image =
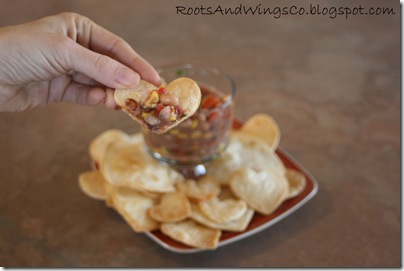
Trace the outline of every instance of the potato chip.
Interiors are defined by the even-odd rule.
[[[79,186],[84,193],[91,198],[99,200],[104,200],[107,198],[107,194],[105,186],[105,180],[101,173],[98,171],[88,171],[80,174],[78,180],[79,178]]]
[[[250,207],[261,214],[268,215],[275,211],[286,198],[289,193],[289,187],[285,175],[269,169],[265,169],[255,170],[251,168],[242,168],[234,174],[230,182],[230,186],[233,192],[239,197],[247,202]]]
[[[157,200],[153,198],[148,197],[145,195],[132,189],[128,189],[120,187],[114,187],[110,186],[110,189],[108,195],[108,204],[114,208],[125,220],[132,228],[136,232],[140,232],[151,231],[159,228],[160,223],[150,217],[148,213],[149,208],[153,207],[157,204]]]
[[[280,136],[279,127],[269,115],[259,114],[250,117],[240,130],[232,131],[228,146],[222,154],[207,166],[207,174],[198,180],[188,179],[169,166],[154,159],[148,152],[141,133],[129,135],[119,130],[111,129],[100,134],[90,143],[89,150],[92,159],[96,162],[98,170],[84,172],[79,175],[79,184],[82,191],[91,198],[105,200],[107,205],[115,209],[136,233],[160,229],[162,233],[177,241],[195,248],[212,249],[217,248],[222,231],[241,232],[246,230],[256,212],[266,216],[273,213],[285,200],[296,196],[304,190],[307,178],[297,170],[287,169],[275,151],[279,144]],[[136,90],[116,90],[115,97],[125,111],[126,99],[136,99],[141,102],[150,102],[150,91],[157,91],[156,87],[142,80]],[[194,81],[183,77],[168,84],[165,88],[180,98],[184,95],[185,88],[193,88]],[[184,98],[181,102],[190,102]],[[126,112],[131,114],[130,107]]]
[[[136,134],[129,135],[128,138],[130,142],[130,143],[135,144],[145,144],[143,135],[141,134],[143,133],[134,133]]]
[[[288,168],[285,174],[289,184],[289,193],[288,198],[292,198],[300,194],[304,189],[306,185],[306,177],[300,172],[296,170]]]
[[[192,179],[189,179],[184,182],[177,184],[178,191],[179,190],[186,194],[187,197],[194,201],[200,201],[207,200],[211,199],[216,196],[220,193],[220,185],[213,176],[205,175],[197,181]]]
[[[132,193],[131,190],[134,193],[139,193],[149,198],[155,199],[158,201],[162,195],[165,195],[161,193],[159,193],[151,192],[143,190],[139,190],[124,186],[116,186],[110,185],[107,181],[105,184],[107,195],[114,192],[109,192],[117,189],[123,189],[127,191],[124,193]],[[107,201],[108,201],[108,197],[107,196]],[[107,203],[108,206],[108,202]]]
[[[127,134],[120,130],[115,129],[111,129],[105,131],[100,134],[90,142],[89,148],[89,152],[91,157],[95,163],[99,166],[104,157],[105,151],[109,144],[120,140],[123,138],[127,137]]]
[[[135,89],[117,89],[114,94],[114,98],[116,102],[122,109],[125,112],[136,121],[153,132],[158,133],[164,133],[180,123],[194,114],[199,106],[201,99],[201,94],[200,89],[197,83],[191,79],[183,77],[174,80],[164,87],[166,94],[159,93],[159,87],[153,85],[143,80],[138,85]],[[174,111],[169,110],[163,114],[158,110],[144,110],[147,108],[154,109],[159,103],[163,106],[167,106],[163,99],[163,95],[170,96],[169,100],[173,100],[178,99],[178,105],[181,110],[180,114],[174,116],[169,113]],[[169,114],[170,118],[164,118],[163,115],[166,115]]]
[[[213,198],[212,200],[199,202],[199,206],[201,211],[208,217],[212,220],[219,223],[230,222],[228,221],[239,219],[247,210],[247,204],[244,200],[240,199],[230,199],[220,200],[217,198]]]
[[[217,229],[213,229],[202,225],[190,219],[178,222],[163,223],[160,228],[162,232],[173,239],[190,246],[198,248],[209,249],[215,249],[218,245],[221,234],[221,231]]]
[[[144,190],[136,190],[136,191],[141,193],[148,197],[157,199],[161,197],[163,194],[164,196],[164,194],[156,192],[152,192]]]
[[[234,195],[234,194],[228,185],[223,185],[222,187],[221,185],[221,190],[219,196],[218,194],[218,198],[221,200],[230,199],[238,199],[238,197]]]
[[[281,135],[280,129],[276,121],[270,116],[266,114],[256,114],[249,118],[243,125],[240,130],[245,133],[250,134],[256,136],[264,141],[274,150],[276,150],[278,146],[280,141]]]
[[[207,165],[207,172],[212,175],[223,185],[228,184],[233,173],[241,167],[252,168],[257,170],[262,169],[268,169],[284,174],[286,170],[284,165],[276,153],[264,142],[258,138],[244,133],[233,131],[230,138],[229,145],[220,157],[219,157],[210,164]]]
[[[147,151],[143,143],[139,143],[128,140],[122,140],[118,143],[112,144],[108,147],[103,161],[101,170],[107,182],[115,186],[124,186],[143,191],[162,193],[173,192],[176,190],[174,185],[178,182],[184,181],[184,177],[179,173],[167,165],[157,162]]]
[[[240,218],[226,222],[219,223],[211,219],[202,212],[198,204],[194,203],[195,204],[191,204],[192,209],[192,213],[191,215],[192,219],[198,222],[211,228],[219,229],[234,232],[241,232],[246,230],[254,214],[255,213],[253,209],[249,208],[248,207],[246,211]]]
[[[159,204],[150,208],[149,211],[149,215],[154,219],[161,222],[174,222],[183,220],[186,218],[190,217],[191,213],[191,206],[189,200],[182,192],[178,191],[177,192],[167,193],[163,195]]]
[[[117,105],[122,107],[122,109],[126,109],[126,100],[129,98],[142,103],[146,100],[150,93],[152,91],[158,88],[158,87],[146,81],[142,80],[141,80],[138,85],[134,88],[122,89],[116,89],[114,93],[114,99]]]

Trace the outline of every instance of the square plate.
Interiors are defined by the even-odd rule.
[[[306,179],[306,185],[304,190],[300,194],[293,198],[287,200],[280,205],[275,212],[269,215],[263,215],[255,213],[246,230],[242,232],[233,232],[223,231],[218,246],[218,248],[231,243],[241,240],[257,233],[273,225],[291,214],[301,207],[317,194],[318,190],[318,184],[314,177],[306,170],[284,150],[279,147],[276,152],[284,164],[286,168],[294,169],[305,175]],[[163,247],[173,252],[180,253],[193,253],[207,250],[205,249],[194,248],[176,241],[165,235],[159,230],[144,233],[149,237]],[[241,122],[236,121],[233,126],[236,130],[241,127]]]

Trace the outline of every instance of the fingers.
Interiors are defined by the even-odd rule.
[[[61,101],[70,102],[86,105],[95,106],[103,103],[106,108],[113,109],[117,106],[113,97],[114,90],[109,88],[105,89],[101,87],[92,87],[84,85],[79,84],[72,81],[67,87]]]
[[[82,73],[74,72],[71,75],[73,81],[77,82],[78,83],[86,85],[96,87],[94,86],[102,87],[106,87],[100,83],[92,78],[89,77]]]
[[[30,89],[28,89],[28,93],[33,94],[38,93],[37,95],[31,95],[30,100],[33,100],[37,96],[39,96],[39,93],[44,94],[47,93],[47,95],[41,99],[44,100],[39,104],[49,104],[59,102],[71,102],[79,104],[92,105],[97,105],[102,103],[106,100],[106,95],[105,88],[100,86],[91,86],[73,81],[71,77],[67,75],[62,75],[64,76],[57,77],[48,82],[41,82],[35,85],[32,85]]]
[[[16,89],[14,95],[7,98],[7,103],[5,103],[0,107],[1,111],[19,112],[31,109],[40,105],[49,104],[59,102],[71,102],[79,104],[92,105],[98,105],[106,102],[106,92],[104,88],[98,86],[94,87],[81,84],[70,80],[68,76],[63,76],[54,79],[48,82],[39,82],[26,85],[19,89]],[[109,101],[107,105],[114,109],[114,102]],[[0,103],[2,103],[0,95]]]
[[[116,108],[117,105],[114,98],[114,90],[110,88],[107,88],[103,85],[91,78],[81,73],[73,73],[72,76],[72,80],[77,83],[86,85],[93,88],[98,87],[104,90],[105,92],[105,97],[103,101],[104,104],[106,108],[112,109]]]
[[[157,72],[149,62],[148,62],[133,50],[131,46],[121,38],[119,37],[88,19],[80,16],[76,21],[76,27],[81,30],[77,32],[77,40],[80,44],[89,48],[99,53],[110,57],[122,63],[137,72],[142,79],[150,82],[156,85],[159,85],[161,80]]]
[[[71,41],[69,45],[69,49],[66,53],[69,55],[65,58],[68,63],[68,68],[84,74],[88,77],[92,78],[104,85],[111,88],[124,88],[136,86],[140,80],[140,76],[136,72],[115,60],[105,55],[99,54]]]
[[[106,95],[104,100],[104,104],[106,108],[113,109],[114,109],[118,106],[117,105],[114,98],[114,90],[107,88],[106,91]]]
[[[112,108],[116,106],[113,96],[113,89],[134,87],[143,79],[157,85],[160,85],[160,78],[153,66],[133,50],[129,44],[120,38],[86,18],[76,14],[65,14],[61,17],[57,16],[46,18],[30,25],[32,33],[42,31],[44,35],[38,35],[32,44],[20,48],[22,51],[21,55],[29,55],[30,65],[26,70],[33,69],[32,75],[21,79],[17,85],[26,84],[19,93],[18,99],[24,103],[21,110],[43,104],[65,101],[83,104],[96,105],[104,102],[107,108]],[[70,76],[73,70],[73,81]],[[59,81],[55,78],[64,78]]]
[[[132,55],[132,58],[127,57],[128,66],[136,71],[138,71],[142,79],[151,83],[157,86],[161,85],[161,80],[159,75],[155,69],[143,58],[140,56],[136,54],[137,55]],[[119,48],[117,51],[120,52]]]
[[[102,103],[105,99],[106,94],[104,90],[104,89],[98,87],[94,87],[92,88],[88,88],[87,90],[87,94],[85,95],[84,104],[92,106],[98,105]]]
[[[61,98],[60,102],[71,102],[79,104],[88,105],[93,106],[98,105],[104,102],[106,95],[105,90],[100,87],[92,87],[80,84],[73,82],[67,85]]]

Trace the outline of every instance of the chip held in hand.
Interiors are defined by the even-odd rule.
[[[155,133],[160,134],[166,132],[194,114],[198,108],[201,100],[201,92],[197,83],[193,80],[185,77],[181,77],[174,80],[164,87],[162,86],[158,87],[150,83],[143,80],[133,89],[116,89],[114,95],[115,102],[120,106],[122,110],[143,126]]]

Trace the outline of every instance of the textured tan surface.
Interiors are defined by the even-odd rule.
[[[317,196],[297,212],[259,234],[217,250],[190,255],[179,255],[167,251],[142,234],[135,234],[120,216],[100,202],[90,199],[79,190],[77,176],[90,168],[88,145],[95,136],[108,129],[117,128],[129,133],[139,131],[139,126],[124,114],[102,108],[59,104],[16,114],[0,113],[0,266],[19,267],[255,267],[397,267],[401,265],[400,206],[400,24],[398,1],[360,1],[363,7],[393,6],[397,15],[375,16],[354,16],[332,19],[325,16],[283,16],[278,19],[268,16],[182,16],[176,14],[176,5],[184,5],[190,1],[124,1],[0,0],[0,26],[23,22],[63,11],[74,11],[86,15],[98,23],[123,37],[154,65],[188,61],[218,66],[233,75],[238,86],[236,115],[244,120],[256,113],[270,113],[279,124],[282,134],[280,145],[294,157],[318,179],[320,189]],[[301,5],[301,1],[247,1],[251,6]],[[352,6],[352,1],[321,1],[322,6]],[[246,1],[219,1],[222,6],[238,5]],[[213,5],[219,2],[203,1],[204,5]],[[191,1],[199,7],[202,1]]]

